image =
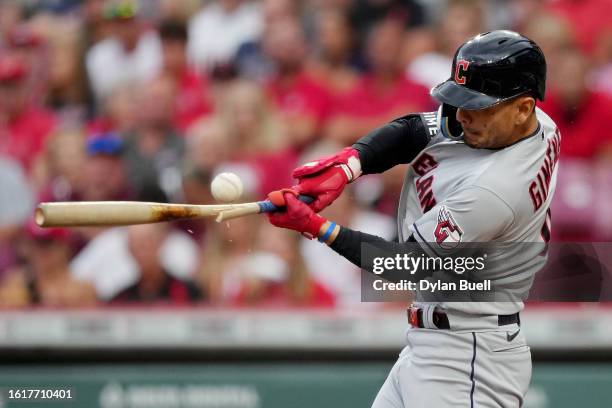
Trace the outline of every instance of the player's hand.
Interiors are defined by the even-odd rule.
[[[322,226],[327,220],[323,217],[317,214],[306,204],[297,199],[298,193],[293,189],[284,189],[279,192],[272,192],[267,196],[277,207],[284,207],[284,211],[280,211],[272,213],[268,213],[268,217],[271,224],[280,227],[294,230],[301,233],[308,238],[311,239],[317,236]]]
[[[361,167],[358,153],[353,147],[347,147],[338,153],[306,164],[293,170],[293,177],[298,179],[298,184],[292,188],[298,193],[314,197],[314,201],[310,205],[313,211],[318,212],[331,204],[342,192],[347,184],[359,177],[361,174]]]

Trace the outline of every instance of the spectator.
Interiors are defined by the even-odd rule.
[[[416,57],[410,63],[407,70],[408,77],[429,89],[449,78],[454,54],[458,47],[467,40],[480,32],[484,31],[484,4],[478,0],[451,0],[442,14],[439,23],[432,27],[430,33],[434,41],[434,49]],[[409,46],[414,47],[410,36],[407,41]]]
[[[315,22],[315,37],[314,41],[315,51],[314,58],[309,59],[308,70],[315,80],[322,84],[330,92],[332,106],[336,104],[336,99],[340,99],[354,90],[358,83],[359,76],[357,70],[350,65],[354,62],[354,36],[346,14],[340,8],[323,8],[317,15]]]
[[[155,274],[160,269],[171,278],[164,281],[170,283],[175,281],[184,282],[190,281],[196,269],[198,250],[196,245],[186,234],[171,228],[166,224],[153,224],[145,228],[138,226],[127,228],[122,227],[106,229],[95,236],[76,256],[71,263],[71,270],[77,279],[93,284],[99,299],[106,301],[116,298],[128,288],[134,288],[141,279],[142,268],[146,268],[145,273]],[[156,288],[162,290],[157,294],[161,295],[166,287],[164,283]],[[146,276],[147,285],[151,284],[150,276]],[[153,280],[159,283],[157,274]],[[174,300],[184,299],[180,296]]]
[[[2,1],[0,4],[0,48],[6,46],[5,42],[9,35],[22,21],[24,17],[24,10],[23,5],[18,2],[10,1]]]
[[[533,39],[541,48],[546,58],[549,69],[554,69],[558,62],[557,60],[565,48],[575,47],[575,39],[572,27],[566,21],[555,15],[542,12],[531,15],[525,22],[524,33],[528,38]]]
[[[343,145],[347,145],[354,142],[364,133],[364,129],[371,129],[391,119],[404,115],[408,112],[418,112],[434,107],[429,97],[427,89],[412,82],[404,76],[400,57],[404,33],[402,23],[397,20],[385,20],[375,25],[368,37],[367,47],[366,51],[368,59],[369,72],[361,81],[354,91],[337,103],[326,130],[326,137]]]
[[[201,255],[201,263],[196,278],[198,284],[207,295],[212,304],[226,304],[231,302],[240,289],[239,279],[241,275],[238,267],[243,256],[248,255],[253,249],[256,237],[257,217],[243,217],[220,223],[209,220],[206,230],[206,234]]]
[[[293,0],[262,0],[263,27],[263,31],[261,36],[253,40],[243,43],[237,51],[234,59],[234,63],[241,77],[252,80],[259,81],[263,81],[270,77],[274,71],[274,65],[269,56],[265,53],[262,38],[268,36],[267,32],[279,21],[298,18],[299,14],[298,11],[299,5]]]
[[[80,10],[80,12],[84,30],[83,37],[83,41],[85,48],[89,48],[93,45],[102,41],[112,35],[112,27],[111,20],[107,18],[108,0],[83,0]]]
[[[81,36],[83,32],[82,27],[76,22],[57,18],[51,25],[51,31],[48,42],[49,50],[49,65],[44,69],[48,70],[48,78],[46,104],[55,110],[61,112],[64,120],[72,126],[79,126],[91,111],[91,91],[88,86],[84,60],[85,51],[83,47]]]
[[[401,21],[404,28],[415,27],[421,25],[424,21],[424,11],[421,2],[412,0],[353,0],[350,6],[350,18],[353,28],[358,35],[358,43],[363,44],[372,28],[381,21],[389,18],[396,20]]]
[[[586,80],[589,69],[589,63],[584,55],[576,48],[568,48],[556,55],[556,64],[549,69],[549,88],[542,109],[554,119],[562,135],[561,152],[563,163],[558,172],[557,194],[551,209],[555,217],[552,232],[552,239],[556,241],[569,242],[591,242],[601,237],[607,237],[608,233],[604,229],[604,225],[610,225],[605,215],[610,195],[609,187],[610,183],[609,165],[603,166],[612,153],[612,135],[603,119],[612,115],[612,99],[600,91],[588,89]],[[598,208],[604,208],[604,212],[599,212]],[[597,170],[606,170],[605,174]],[[602,165],[599,169],[595,165]]]
[[[588,89],[586,80],[589,69],[589,64],[587,60],[578,49],[567,49],[559,54],[557,62],[550,70],[550,87],[545,100],[542,105],[542,109],[549,114],[556,123],[562,135],[561,153],[564,158],[573,158],[594,159],[606,152],[612,152],[612,136],[606,122],[600,119],[612,116],[612,99],[599,91]]]
[[[185,304],[200,299],[200,292],[194,284],[177,278],[167,271],[156,254],[160,253],[168,236],[168,224],[149,224],[147,225],[138,225],[129,227],[127,233],[127,243],[129,251],[138,268],[139,274],[138,281],[124,289],[111,300],[114,303],[121,304],[129,302],[140,302],[149,303],[160,302],[176,304]]]
[[[240,46],[245,43],[254,41],[260,36],[262,29],[262,18],[259,3],[242,0],[213,0],[198,13],[189,20],[189,36],[188,53],[191,61],[201,68],[204,67],[210,70],[216,65],[228,63],[232,61]]]
[[[233,144],[230,139],[227,128],[217,116],[211,116],[200,120],[188,130],[186,141],[186,153],[183,165],[182,186],[183,202],[197,204],[209,204],[214,202],[210,189],[210,184],[217,167],[228,160],[231,148]],[[203,241],[207,223],[205,219],[190,219],[178,223],[181,229],[188,232],[199,244]]]
[[[33,211],[34,203],[34,195],[23,170],[19,163],[5,156],[0,155],[0,267],[0,281],[6,271],[17,262],[17,252],[16,239],[22,226]]]
[[[119,0],[109,3],[105,11],[105,17],[112,22],[112,36],[97,43],[90,48],[86,56],[86,63],[87,73],[97,100],[100,101],[109,96],[118,85],[126,83],[139,83],[153,78],[161,70],[162,56],[161,44],[157,33],[146,28],[143,21],[137,16],[137,0]]]
[[[40,198],[44,201],[81,201],[81,193],[87,180],[84,176],[83,169],[87,167],[85,139],[81,131],[75,130],[62,130],[56,132],[48,139],[45,150],[35,169],[32,179],[34,185],[40,188]]]
[[[511,29],[513,29],[519,32],[523,32],[525,28],[525,25],[533,16],[538,15],[545,14],[543,9],[546,2],[539,0],[512,0],[506,3],[506,10],[509,15],[507,17],[507,25]]]
[[[159,28],[162,43],[163,61],[163,69],[165,74],[173,80],[176,91],[174,99],[174,126],[183,132],[199,118],[210,113],[212,109],[211,103],[208,99],[208,80],[194,69],[188,66],[186,53],[187,41],[187,30],[184,24],[167,20]]]
[[[69,240],[70,236],[67,230],[58,228],[42,229],[35,225],[33,219],[26,225],[24,252],[27,260],[26,264],[8,272],[0,288],[0,306],[9,307],[37,305],[55,307],[83,307],[96,305],[97,300],[94,288],[88,283],[76,280],[71,275],[69,264],[71,253]]]
[[[28,67],[22,59],[12,54],[0,55],[0,152],[5,154],[19,161],[28,173],[36,157],[40,154],[46,139],[54,128],[56,123],[56,119],[54,114],[34,104],[31,100],[26,80],[28,73]]]
[[[205,118],[199,121],[188,130],[186,141],[187,145],[185,160],[187,168],[193,168],[202,173],[210,175],[214,172],[215,168],[229,160],[232,154],[232,150],[235,146],[232,139],[228,128],[218,115],[209,117]]]
[[[24,23],[14,28],[9,34],[7,38],[7,43],[11,53],[21,59],[28,68],[26,82],[27,92],[31,103],[39,105],[43,102],[47,90],[48,74],[47,70],[48,62],[48,48],[45,39],[38,33],[34,29],[33,24],[28,24]]]
[[[184,139],[173,126],[175,89],[172,80],[165,76],[161,76],[140,87],[137,99],[138,108],[136,125],[134,131],[125,135],[125,149],[124,156],[130,181],[139,191],[150,188],[159,188],[172,200],[178,199],[180,192],[180,165],[184,150]]]
[[[291,183],[290,173],[296,163],[296,156],[293,150],[289,149],[287,137],[288,128],[286,123],[281,122],[277,112],[272,105],[264,91],[253,82],[241,81],[234,83],[227,88],[219,104],[218,114],[227,130],[232,142],[230,161],[235,164],[243,164],[249,167],[257,179],[257,189],[251,192],[258,192],[258,197],[265,197],[269,191],[279,189]]]
[[[122,155],[124,148],[124,143],[117,134],[108,134],[97,135],[89,139],[86,146],[87,159],[84,168],[84,178],[88,181],[82,185],[82,191],[79,192],[84,201],[122,200],[127,200],[134,197],[133,189],[128,183],[126,179],[126,170]]]
[[[125,84],[115,88],[108,98],[98,104],[97,115],[87,125],[88,133],[92,134],[96,134],[108,132],[115,132],[121,134],[126,134],[133,131],[136,125],[137,107],[137,99],[139,87],[137,84]]]
[[[273,24],[267,31],[264,40],[264,49],[275,65],[276,73],[269,81],[267,87],[273,101],[280,112],[284,121],[289,124],[287,137],[290,143],[298,150],[303,148],[320,136],[321,127],[326,119],[329,108],[329,96],[325,89],[316,82],[305,70],[307,47],[302,29],[297,21],[293,19],[284,19]]]
[[[592,54],[598,45],[599,41],[606,32],[610,32],[612,25],[612,3],[606,0],[558,0],[553,2],[549,2],[546,6],[549,11],[561,17],[570,24],[575,35],[578,45],[582,51],[588,55]]]
[[[287,233],[287,231],[275,228],[266,223],[260,222],[254,251],[242,257],[236,266],[239,271],[240,278],[240,284],[237,292],[234,296],[233,303],[240,305],[275,307],[300,306],[305,307],[330,307],[334,305],[334,297],[330,291],[312,277],[299,250],[300,239],[299,235]]]

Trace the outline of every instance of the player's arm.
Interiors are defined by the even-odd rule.
[[[434,257],[451,255],[452,251],[447,250],[455,243],[466,242],[476,243],[492,241],[513,225],[515,217],[511,207],[494,192],[485,188],[474,187],[467,188],[443,203],[439,204],[414,223],[411,227],[414,239],[418,246],[410,246],[410,249],[418,248],[429,256]],[[337,225],[316,213],[307,205],[296,199],[297,192],[285,189],[285,194],[273,197],[284,201],[274,203],[278,206],[284,206],[286,211],[268,214],[271,223],[276,226],[295,230],[310,238],[316,238],[327,244],[335,251],[357,266],[370,271],[369,260],[362,258],[362,244],[368,244],[389,254],[407,253],[407,243],[395,243],[376,236]]]
[[[308,163],[294,170],[293,177],[299,181],[295,189],[301,194],[312,196],[316,199],[310,206],[316,213],[329,205],[340,195],[347,183],[351,182],[363,174],[381,173],[399,164],[409,163],[425,148],[436,131],[435,112],[422,114],[411,114],[392,121],[372,131],[363,137],[354,144],[333,155]]]
[[[370,132],[353,144],[352,148],[358,152],[363,174],[370,174],[381,173],[399,164],[406,164],[412,162],[416,157],[427,145],[437,130],[436,122],[427,120],[435,118],[435,112],[420,114],[410,114],[394,120]]]
[[[362,244],[365,243],[391,254],[407,252],[407,244],[388,241],[380,237],[340,226],[333,222],[328,220],[316,213],[307,205],[297,199],[297,192],[286,188],[283,195],[268,195],[276,206],[284,206],[286,211],[267,214],[270,221],[275,226],[294,230],[311,239],[315,238],[327,244],[335,251],[357,266],[372,271],[373,265],[368,265],[369,261],[362,259]]]

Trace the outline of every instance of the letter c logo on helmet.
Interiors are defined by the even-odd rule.
[[[456,63],[456,67],[454,77],[454,79],[457,84],[464,85],[466,84],[466,76],[467,72],[470,62],[462,59],[463,60],[458,60]]]
[[[477,35],[459,47],[455,54],[450,78],[432,89],[431,95],[443,104],[468,110],[481,110],[523,94],[527,94],[539,100],[544,100],[546,76],[546,63],[544,55],[538,45],[531,40],[513,31],[498,30]]]

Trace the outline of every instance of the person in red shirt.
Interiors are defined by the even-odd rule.
[[[589,71],[589,64],[583,54],[576,48],[569,48],[558,54],[556,64],[550,68],[550,88],[541,107],[557,124],[562,137],[561,150],[563,165],[559,168],[556,198],[551,206],[554,222],[552,233],[552,242],[591,242],[601,239],[607,240],[609,235],[604,215],[611,196],[609,192],[610,174],[605,160],[612,152],[612,134],[607,123],[606,119],[612,116],[612,98],[602,93],[588,88],[586,78]]]
[[[346,11],[334,7],[324,9],[318,11],[314,22],[315,28],[314,46],[315,50],[308,63],[307,69],[310,75],[330,92],[332,108],[336,101],[344,98],[355,89],[359,82],[360,75],[354,65],[355,61],[355,35],[350,24]]]
[[[557,124],[563,138],[563,142],[561,146],[561,155],[566,158],[594,159],[612,152],[612,133],[604,118],[612,117],[612,99],[604,94],[588,88],[586,78],[589,71],[589,65],[586,59],[578,49],[567,49],[558,56],[558,65],[551,68],[551,86],[541,107]]]
[[[28,70],[25,61],[15,55],[4,54],[0,58],[0,152],[12,157],[20,162],[25,169],[29,171],[35,159],[41,151],[45,141],[54,128],[57,121],[53,113],[33,104],[30,99],[26,81]]]
[[[201,298],[201,294],[198,288],[192,283],[186,280],[182,280],[170,274],[164,267],[160,261],[160,253],[163,244],[169,233],[169,227],[165,224],[131,225],[128,230],[128,249],[138,268],[139,278],[134,284],[124,289],[111,300],[111,304],[138,303],[158,303],[184,305]]]
[[[208,82],[205,76],[188,66],[186,52],[188,34],[187,29],[183,23],[171,21],[165,21],[159,28],[162,46],[162,55],[163,73],[173,79],[176,89],[175,95],[174,122],[175,127],[183,132],[198,119],[212,112],[212,104],[208,97]]]
[[[307,50],[303,31],[297,21],[291,18],[285,18],[275,22],[267,29],[264,39],[264,50],[274,63],[276,71],[267,84],[267,88],[272,99],[288,126],[288,137],[292,146],[299,150],[320,136],[321,127],[326,119],[329,107],[329,93],[306,72],[305,67]]]
[[[366,50],[367,60],[369,71],[362,79],[354,91],[335,104],[333,113],[327,128],[326,136],[343,144],[349,144],[357,140],[362,134],[364,129],[374,128],[389,120],[403,115],[407,112],[418,111],[423,111],[434,106],[426,88],[413,82],[404,76],[402,60],[400,58],[404,35],[404,29],[400,20],[388,19],[377,23],[369,34]]]
[[[612,32],[612,3],[608,0],[556,0],[547,2],[547,7],[552,13],[561,17],[570,23],[575,34],[578,44],[583,52],[590,54],[599,46],[604,34]]]

